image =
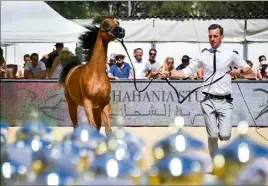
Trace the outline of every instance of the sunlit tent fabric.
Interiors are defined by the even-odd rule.
[[[60,42],[67,43],[78,42],[78,36],[86,30],[84,27],[67,19],[66,19],[59,14],[43,1],[1,1],[1,45],[5,45],[15,43],[49,43]]]
[[[141,18],[143,19],[135,18],[129,18],[127,19],[119,19],[120,24],[126,31],[126,35],[124,39],[127,42],[190,42],[207,43],[208,39],[207,31],[208,27],[212,24],[219,24],[223,26],[224,30],[224,42],[233,43],[242,43],[246,41],[268,42],[268,19],[230,19],[232,18],[225,19],[221,19],[215,18],[215,19],[184,18]],[[92,19],[73,19],[73,21],[81,25],[87,25],[92,23]]]

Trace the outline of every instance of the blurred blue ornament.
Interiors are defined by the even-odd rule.
[[[224,155],[225,158],[235,159],[243,163],[247,162],[250,158],[257,157],[267,157],[268,155],[268,148],[257,143],[245,135],[240,135],[235,139],[233,140],[224,147],[220,149],[219,153]]]
[[[161,140],[154,145],[153,148],[154,157],[157,159],[161,159],[168,155],[172,153],[180,153],[184,152],[188,150],[200,150],[205,148],[205,146],[203,142],[199,140],[192,137],[186,133],[181,130],[180,130],[175,133],[174,133],[167,137]]]
[[[192,154],[192,156],[181,154],[172,154],[174,155],[169,155],[160,160],[153,165],[153,167],[157,168],[158,171],[160,175],[166,175],[177,176],[181,176],[193,173],[199,173],[204,172],[204,167],[200,161],[200,159],[198,156],[197,158],[195,154]]]
[[[240,171],[237,181],[235,185],[266,185],[268,180],[268,157],[264,158],[259,158],[249,164]]]
[[[8,131],[9,127],[8,123],[4,122],[6,121],[0,120],[0,130],[1,138],[1,142],[2,144],[2,140],[4,141],[3,142],[8,140]],[[3,139],[2,138],[3,136]]]
[[[116,150],[120,148],[120,149],[124,149],[129,155],[131,160],[136,161],[137,161],[141,160],[145,152],[145,144],[143,139],[127,131],[122,128],[118,128],[108,135],[108,146],[109,150],[115,151]]]
[[[75,177],[69,176],[68,172],[66,170],[62,169],[60,170],[56,168],[57,169],[51,169],[43,172],[39,175],[36,178],[31,184],[46,185],[73,185]]]
[[[96,149],[100,143],[106,140],[106,137],[100,133],[93,127],[87,124],[83,124],[79,125],[75,128],[74,129],[71,135],[71,138],[74,144],[78,146],[83,146],[87,147],[91,149]]]
[[[129,158],[125,158],[121,156],[120,156],[119,160],[115,153],[110,151],[106,153],[98,156],[96,156],[95,160],[92,165],[91,168],[96,174],[97,176],[102,175],[103,175],[107,176],[111,178],[122,177],[127,177],[131,176],[131,173],[137,168],[134,162],[129,160]]]

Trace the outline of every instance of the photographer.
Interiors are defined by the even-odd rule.
[[[257,78],[258,80],[267,79],[268,79],[268,61],[261,61],[261,64],[259,68],[258,67]]]

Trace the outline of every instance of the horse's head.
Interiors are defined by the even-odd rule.
[[[103,20],[100,25],[100,30],[103,38],[105,38],[107,40],[112,40],[117,39],[115,38],[121,39],[125,37],[125,29],[119,26],[119,22],[114,18],[107,18]]]

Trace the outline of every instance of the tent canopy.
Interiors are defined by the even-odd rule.
[[[209,19],[181,18],[173,19],[151,18],[146,18],[144,19],[119,19],[120,24],[126,31],[126,35],[124,39],[127,42],[188,42],[207,43],[208,39],[208,27],[212,24],[220,24],[224,29],[224,42],[235,43],[241,43],[245,41],[254,42],[268,42],[268,19],[247,19],[247,27],[245,26],[246,20],[244,19]],[[92,23],[92,19],[73,19],[72,21],[84,26]]]
[[[87,30],[84,27],[67,19],[66,19],[59,14],[43,1],[1,1],[1,45],[4,45],[16,43],[49,43],[60,42],[67,43],[78,42],[78,36],[83,32]]]

